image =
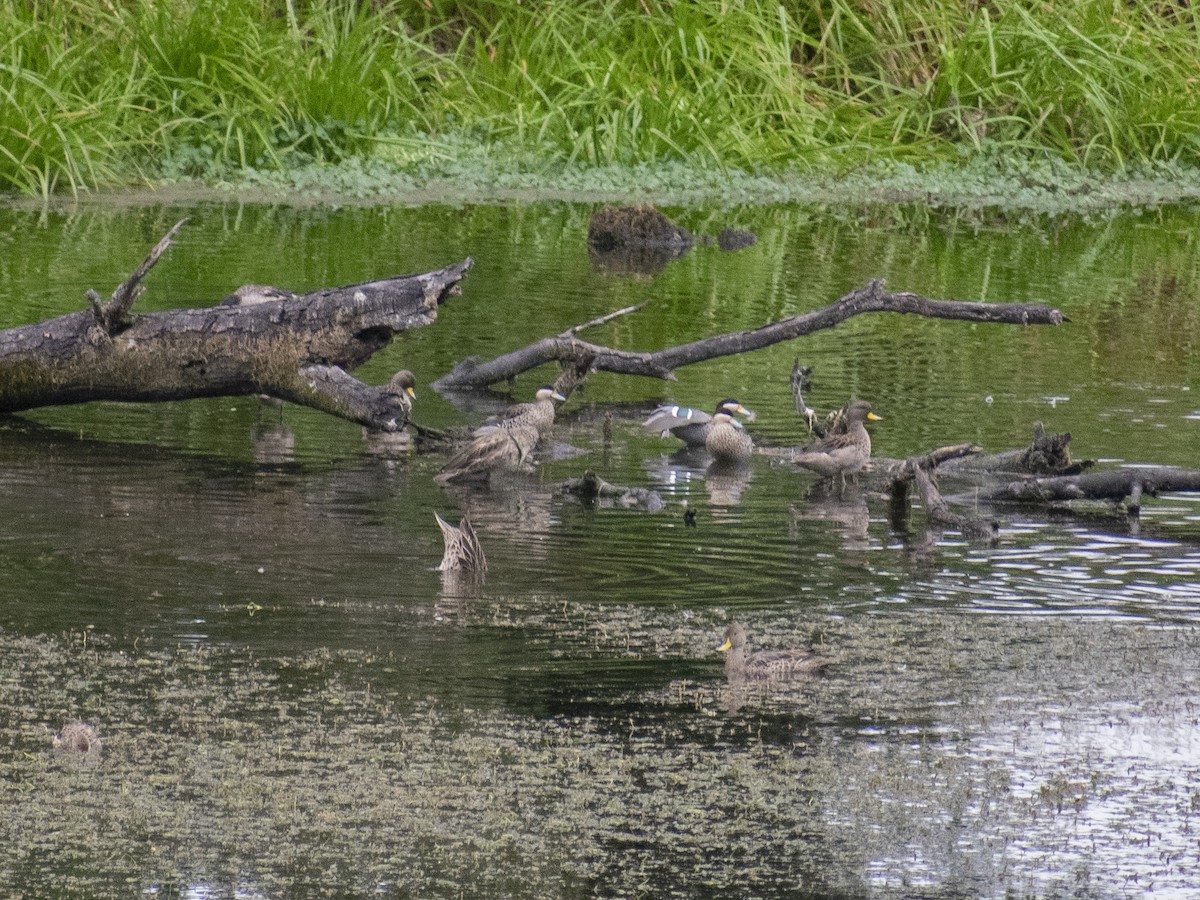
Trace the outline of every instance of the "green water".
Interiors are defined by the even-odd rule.
[[[889,522],[885,501],[858,488],[835,500],[811,492],[815,480],[761,458],[731,479],[685,459],[637,424],[657,402],[710,405],[732,394],[759,414],[749,427],[760,447],[804,442],[788,386],[794,355],[816,370],[808,402],[824,411],[858,395],[875,403],[874,452],[891,458],[968,440],[994,451],[1026,444],[1034,422],[1072,433],[1075,456],[1117,462],[1200,466],[1200,271],[1195,208],[1179,207],[1081,221],[888,206],[857,210],[796,207],[666,210],[694,232],[747,227],[759,243],[735,254],[704,246],[650,274],[616,274],[588,257],[586,205],[307,209],[223,204],[171,208],[87,206],[67,212],[0,211],[0,328],[80,309],[89,286],[107,295],[179,217],[190,222],[148,280],[140,310],[212,304],[244,282],[303,290],[437,268],[471,255],[477,264],[433,326],[403,336],[355,374],[377,384],[403,365],[418,375],[416,421],[432,427],[477,423],[509,396],[441,397],[428,385],[466,355],[490,357],[633,303],[644,309],[583,334],[599,344],[647,351],[819,308],[872,278],[934,298],[1049,303],[1071,318],[1062,328],[1018,328],[869,315],[791,344],[682,369],[675,382],[597,374],[565,406],[538,474],[486,491],[440,489],[431,481],[444,456],[379,450],[354,426],[297,407],[268,408],[247,397],[141,407],[111,404],[38,411],[0,424],[0,792],[9,815],[0,836],[0,880],[26,895],[349,896],[796,896],[1111,896],[1133,883],[1184,897],[1200,866],[1195,840],[1200,644],[1200,504],[1183,494],[1151,500],[1138,523],[1101,509],[1080,515],[1002,508],[1000,543],[990,546]],[[759,647],[816,642],[839,662],[819,679],[744,695],[726,684],[716,647],[730,618],[744,622]],[[483,586],[443,581],[434,512],[471,514],[491,564]],[[579,504],[555,486],[585,469],[662,494],[661,513]],[[98,725],[106,741],[99,760],[55,756],[47,732],[78,716]],[[554,371],[523,375],[510,394],[523,400]],[[699,527],[683,527],[684,500]]]

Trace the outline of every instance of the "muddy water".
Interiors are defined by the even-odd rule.
[[[792,345],[684,369],[675,383],[597,375],[567,405],[539,473],[486,492],[438,489],[430,479],[443,459],[365,441],[359,429],[298,408],[271,409],[243,397],[141,408],[111,404],[38,412],[0,424],[0,879],[17,895],[354,896],[1111,896],[1126,893],[1186,897],[1200,878],[1200,634],[1200,501],[1182,495],[1153,499],[1137,523],[1109,510],[985,510],[1003,523],[997,546],[892,524],[881,499],[856,487],[833,499],[765,457],[734,474],[709,471],[637,425],[662,400],[708,405],[731,394],[759,412],[750,429],[761,446],[803,441],[787,384],[794,354],[817,370],[809,402],[823,409],[868,396],[885,420],[872,428],[877,453],[892,457],[963,440],[999,450],[1026,442],[1034,421],[1073,434],[1075,455],[1118,463],[1200,464],[1200,262],[1193,209],[1130,213],[1097,220],[1026,220],[962,211],[781,208],[669,211],[700,233],[729,223],[758,232],[757,246],[731,255],[704,247],[654,273],[622,274],[588,260],[585,206],[320,210],[215,205],[0,215],[0,326],[25,323],[78,308],[87,287],[109,291],[178,217],[192,222],[149,280],[145,309],[213,303],[239,283],[271,283],[297,290],[431,268],[472,255],[477,266],[435,326],[403,337],[358,373],[378,383],[402,365],[418,373],[417,421],[436,427],[477,422],[506,398],[441,398],[427,385],[468,352],[490,356],[635,302],[645,309],[586,335],[597,342],[647,350],[819,307],[872,277],[933,297],[1051,302],[1072,319],[1062,329],[1018,329],[868,316]],[[751,690],[727,684],[716,645],[734,617],[762,648],[814,643],[837,662],[822,677]],[[433,511],[471,514],[491,568],[482,586],[443,580]],[[584,469],[661,493],[662,512],[582,505],[554,487]],[[53,753],[49,732],[77,717],[101,728],[103,751],[83,759]],[[521,400],[552,373],[536,372],[513,387]]]

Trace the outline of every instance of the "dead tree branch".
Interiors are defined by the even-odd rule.
[[[959,444],[935,449],[924,455],[896,461],[888,465],[887,470],[891,478],[890,495],[890,517],[894,523],[906,522],[909,510],[909,485],[915,483],[920,501],[930,526],[958,528],[966,537],[980,539],[994,539],[998,531],[998,524],[992,520],[962,515],[952,511],[940,493],[933,476],[939,465],[952,460],[971,456],[980,452],[980,448],[969,444]]]
[[[893,312],[964,321],[1019,325],[1058,325],[1068,320],[1059,310],[1036,304],[995,304],[935,300],[906,292],[885,292],[883,280],[875,280],[824,308],[750,330],[719,335],[653,352],[638,352],[613,349],[581,341],[570,332],[541,339],[525,347],[483,363],[476,357],[465,359],[432,385],[436,390],[479,388],[512,378],[547,362],[569,363],[590,354],[594,370],[672,380],[675,369],[714,358],[757,350],[834,326],[856,315],[873,312]]]

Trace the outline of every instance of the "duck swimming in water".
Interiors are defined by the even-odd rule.
[[[831,664],[832,660],[820,656],[810,649],[787,649],[760,651],[748,656],[746,652],[747,640],[744,628],[735,622],[729,624],[725,631],[725,641],[718,650],[726,653],[725,672],[730,681],[743,680],[780,680],[817,672]]]
[[[537,428],[530,425],[512,425],[505,427],[498,423],[479,428],[470,443],[451,458],[434,478],[439,483],[486,480],[493,472],[517,471],[528,466],[541,436]]]
[[[542,436],[552,427],[555,419],[556,402],[564,402],[566,398],[550,385],[544,385],[536,392],[534,401],[511,406],[476,430],[477,435],[485,429],[496,427],[506,429],[529,426],[535,428]]]
[[[511,406],[501,414],[475,430],[471,442],[451,458],[435,477],[435,481],[442,484],[460,481],[485,480],[494,472],[519,470],[531,464],[533,453],[542,436],[552,428],[555,417],[555,403],[564,401],[565,397],[549,385],[544,385],[536,393],[534,401]]]
[[[728,412],[720,409],[708,424],[709,430],[704,445],[717,463],[742,463],[749,459],[753,452],[753,442],[743,425]]]

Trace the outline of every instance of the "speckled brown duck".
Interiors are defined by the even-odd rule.
[[[660,434],[664,438],[669,434],[681,440],[690,447],[704,447],[712,426],[714,416],[723,412],[732,415],[736,413],[743,415],[750,421],[754,420],[755,414],[734,398],[726,398],[717,405],[715,413],[711,415],[696,408],[673,405],[665,405],[657,407],[643,424],[643,428],[648,432]]]
[[[753,441],[742,425],[729,413],[720,409],[712,418],[704,446],[716,461],[722,463],[742,463],[749,459],[753,452]]]
[[[412,402],[416,399],[415,388],[415,376],[410,370],[402,369],[394,374],[386,385],[382,387],[381,391],[398,398],[404,409],[408,412],[412,410]]]
[[[729,624],[725,631],[725,642],[718,650],[726,653],[725,666],[727,677],[731,680],[781,680],[818,672],[833,661],[820,656],[810,649],[788,649],[760,651],[746,656],[747,640],[745,630],[737,622]]]
[[[97,756],[101,753],[103,742],[100,734],[97,728],[85,722],[76,720],[68,723],[52,737],[53,747],[59,752]]]
[[[870,458],[871,452],[871,440],[864,423],[868,421],[878,421],[882,418],[874,414],[870,403],[864,400],[855,400],[846,410],[846,431],[829,435],[803,449],[793,456],[792,461],[796,464],[831,479],[840,475],[844,486],[846,475],[854,475],[863,470]]]
[[[475,431],[477,435],[490,428],[511,429],[526,427],[534,427],[541,436],[548,432],[553,425],[555,418],[556,402],[564,402],[566,398],[551,385],[544,385],[536,392],[534,401],[514,405]]]
[[[486,480],[493,472],[516,471],[526,467],[531,463],[533,453],[540,439],[540,434],[537,428],[531,425],[497,424],[484,426],[477,430],[471,442],[452,457],[434,478],[439,484]]]
[[[435,511],[434,515],[444,540],[444,554],[437,571],[467,573],[481,575],[487,572],[487,561],[478,538],[467,517],[462,517],[457,527],[446,521]]]

